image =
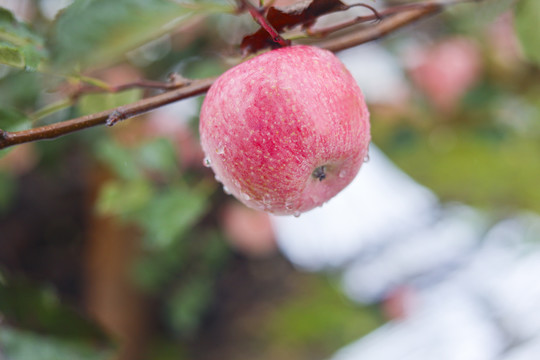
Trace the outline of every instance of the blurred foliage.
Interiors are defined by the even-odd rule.
[[[83,115],[91,114],[122,106],[139,100],[142,96],[142,92],[139,88],[130,90],[118,93],[91,94],[83,97],[77,105],[78,110],[82,116]]]
[[[301,292],[296,296],[286,300],[273,311],[268,322],[263,331],[272,341],[271,347],[301,349],[304,354],[298,358],[322,358],[330,355],[337,349],[353,341],[377,328],[385,319],[376,307],[360,306],[352,303],[341,292],[338,285],[329,279],[321,278],[314,278],[305,282]]]
[[[533,0],[520,0],[516,7],[516,29],[525,53],[530,60],[540,64],[540,47],[537,45],[540,44],[540,35],[537,29],[538,24],[540,21],[540,2]]]
[[[18,148],[0,153],[0,217],[42,213],[43,218],[30,220],[23,231],[14,226],[0,229],[0,242],[14,241],[9,251],[0,254],[9,264],[0,275],[0,359],[110,359],[114,351],[102,329],[86,318],[84,287],[44,280],[44,275],[64,271],[52,266],[63,261],[70,264],[73,274],[56,274],[87,281],[80,273],[87,254],[76,245],[91,232],[92,220],[104,219],[131,230],[139,248],[127,273],[149,305],[147,340],[154,359],[194,358],[193,347],[204,353],[219,341],[217,334],[240,333],[241,340],[252,339],[259,358],[316,359],[326,357],[339,347],[371,331],[385,321],[377,307],[364,307],[349,303],[326,277],[300,276],[292,267],[282,272],[234,253],[227,245],[220,221],[224,205],[231,199],[223,195],[209,170],[189,159],[188,141],[197,142],[197,114],[184,109],[168,116],[172,127],[156,132],[147,116],[117,125],[112,129],[94,129],[63,139],[35,144],[27,154],[17,154]],[[434,43],[457,34],[475,40],[482,55],[481,77],[451,111],[441,111],[410,81],[411,98],[398,107],[371,105],[373,141],[410,175],[437,193],[443,200],[458,201],[496,211],[511,211],[525,208],[539,212],[540,144],[539,33],[536,29],[540,12],[538,0],[490,0],[453,8],[430,21],[422,35]],[[131,103],[152,92],[137,89],[117,93],[85,94],[76,100],[69,96],[87,84],[106,90],[110,84],[125,83],[144,78],[163,81],[171,71],[193,79],[217,75],[229,67],[230,42],[238,18],[226,14],[234,13],[234,1],[117,0],[77,0],[50,20],[35,6],[28,22],[0,7],[0,129],[11,131],[85,115]],[[485,28],[516,2],[514,25],[523,53],[507,63],[495,59]],[[84,209],[84,222],[77,218],[78,229],[72,230],[63,220],[81,215],[67,212],[69,200]],[[77,248],[72,259],[51,256],[43,242],[50,246]],[[403,45],[413,33],[405,32],[382,44],[392,49]],[[34,231],[37,241],[17,237]],[[44,258],[32,266],[23,265],[38,258]],[[32,257],[22,250],[33,249]],[[232,341],[223,348],[238,346]],[[44,6],[44,1],[27,2]]]
[[[31,282],[24,278],[10,277],[4,275],[0,284],[0,310],[5,320],[24,328],[46,333],[50,335],[73,340],[93,342],[98,341],[104,343],[106,338],[101,329],[61,302],[54,288]]]
[[[112,355],[112,351],[108,350],[98,350],[93,347],[83,343],[78,342],[68,341],[62,338],[57,338],[49,336],[43,336],[28,332],[17,330],[7,327],[2,327],[0,334],[0,356],[7,359],[26,360],[56,360],[61,359],[84,360],[104,360],[109,359]]]
[[[24,69],[28,71],[32,71],[36,70],[40,62],[44,56],[43,46],[44,40],[38,35],[32,31],[24,24],[16,20],[12,13],[5,9],[0,7],[0,63]]]

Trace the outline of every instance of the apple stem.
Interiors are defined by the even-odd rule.
[[[240,4],[240,10],[247,9],[253,18],[264,30],[268,32],[273,41],[283,47],[289,46],[292,42],[283,38],[273,26],[269,23],[264,14],[267,8],[265,7],[259,9],[252,4],[247,0],[239,0]]]

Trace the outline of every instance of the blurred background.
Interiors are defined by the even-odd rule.
[[[372,126],[370,157],[353,183],[327,205],[297,217],[274,217],[248,209],[224,193],[209,168],[203,166],[197,131],[201,97],[184,100],[108,128],[91,129],[51,141],[31,143],[0,151],[0,360],[100,359],[285,359],[537,360],[540,355],[540,157],[540,1],[489,0],[456,6],[376,41],[337,54],[355,77],[369,102]],[[138,0],[0,0],[0,129],[16,130],[57,122],[134,102],[153,91],[138,88],[118,93],[83,93],[80,89],[89,84],[103,88],[144,79],[165,81],[172,72],[191,79],[218,75],[239,61],[238,43],[258,27],[248,15],[236,15],[234,1],[200,1]],[[323,26],[370,13],[365,8],[323,17],[316,26]],[[380,10],[398,2],[368,2]],[[274,5],[290,5],[296,1],[276,1]]]

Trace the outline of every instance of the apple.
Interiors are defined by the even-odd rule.
[[[481,76],[481,54],[477,45],[468,38],[460,37],[452,37],[440,41],[433,46],[422,49],[414,49],[409,58],[411,65],[410,74],[413,81],[418,88],[425,93],[438,110],[445,112],[450,112],[458,106],[461,99],[468,90],[474,86]]]
[[[337,194],[353,180],[367,156],[370,139],[369,113],[360,89],[349,72],[333,53],[316,47],[300,45],[273,50],[257,56],[232,68],[220,76],[210,88],[202,105],[200,117],[200,132],[201,144],[206,156],[205,163],[212,168],[218,180],[224,185],[224,190],[249,207],[279,215],[297,215],[321,205]]]

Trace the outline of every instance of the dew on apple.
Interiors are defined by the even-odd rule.
[[[297,218],[300,217],[301,213],[300,211],[295,211],[293,215],[293,216]]]
[[[335,55],[329,51],[311,46],[300,45],[276,49],[257,56],[234,67],[220,76],[211,87],[206,96],[201,109],[199,126],[202,147],[221,181],[239,201],[250,207],[280,215],[298,215],[319,206],[337,194],[354,179],[367,155],[370,136],[369,113],[362,94],[355,80]]]
[[[223,186],[223,190],[225,194],[229,195],[233,194],[232,193],[228,187],[227,186]]]
[[[369,162],[370,158],[369,154],[368,153],[364,158],[363,160],[365,164],[366,163]]]
[[[292,210],[293,208],[293,202],[289,200],[286,200],[285,204],[285,208],[288,210]]]
[[[210,167],[211,165],[211,161],[209,157],[205,157],[203,161],[203,165],[206,167]]]

